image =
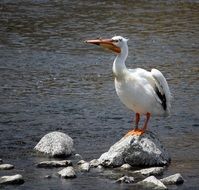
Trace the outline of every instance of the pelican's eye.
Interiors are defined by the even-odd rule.
[[[117,43],[118,43],[118,40],[112,40],[112,42]]]

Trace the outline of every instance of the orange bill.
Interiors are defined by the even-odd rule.
[[[121,51],[121,49],[114,44],[112,39],[96,39],[92,40],[87,40],[84,42],[97,45],[102,46],[102,47],[113,51],[113,52],[120,53]]]

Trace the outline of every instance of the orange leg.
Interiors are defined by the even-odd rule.
[[[144,132],[146,131],[148,122],[150,118],[151,114],[149,113],[147,113],[146,116],[147,117],[145,121],[144,125],[142,129]]]
[[[147,125],[150,118],[150,113],[147,113],[146,116],[147,117],[144,124],[143,128],[141,129],[138,128],[138,124],[140,119],[140,117],[139,113],[136,113],[136,125],[135,129],[132,130],[128,132],[125,136],[134,135],[138,135],[139,136],[145,133],[146,129],[147,129]]]

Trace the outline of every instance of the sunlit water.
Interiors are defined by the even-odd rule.
[[[199,189],[199,103],[198,99],[199,77],[198,51],[199,47],[198,39],[199,35],[199,2],[194,0],[174,1],[95,1],[68,1],[32,0],[22,1],[1,0],[0,5],[0,137],[0,156],[4,161],[15,165],[15,169],[11,171],[0,171],[0,176],[21,173],[25,179],[25,183],[15,189],[107,189],[133,189],[132,185],[122,185],[114,184],[112,180],[107,178],[96,172],[85,174],[79,174],[75,180],[62,180],[55,176],[51,179],[43,179],[45,175],[54,173],[58,170],[37,169],[34,164],[45,159],[34,154],[33,148],[42,136],[51,131],[61,131],[67,133],[74,139],[76,152],[82,155],[85,160],[97,158],[119,139],[132,127],[133,113],[125,108],[119,100],[115,92],[113,81],[112,66],[114,55],[95,46],[85,44],[83,40],[99,37],[111,37],[116,34],[124,36],[129,38],[129,56],[127,62],[128,67],[141,67],[147,69],[156,68],[162,71],[167,79],[173,95],[172,112],[170,118],[151,118],[149,129],[156,132],[164,143],[171,155],[172,161],[165,175],[173,174],[179,172],[183,175],[186,181],[179,189]],[[9,186],[2,189],[13,189]]]

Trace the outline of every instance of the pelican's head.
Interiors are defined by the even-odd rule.
[[[84,42],[89,43],[101,46],[105,48],[113,51],[114,52],[119,53],[117,54],[121,53],[121,49],[125,46],[127,45],[127,41],[129,40],[121,36],[114,36],[113,38],[109,39],[103,39],[99,38],[101,39],[87,40]]]

